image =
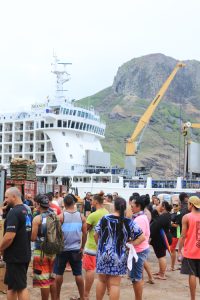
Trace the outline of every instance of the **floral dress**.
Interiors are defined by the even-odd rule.
[[[96,226],[95,229],[99,237],[98,242],[97,254],[96,259],[96,272],[101,274],[112,275],[125,275],[127,272],[127,260],[128,254],[126,246],[127,241],[134,240],[139,237],[142,233],[142,231],[136,223],[132,220],[128,218],[124,218],[122,224],[120,217],[112,215],[105,215],[99,222]]]

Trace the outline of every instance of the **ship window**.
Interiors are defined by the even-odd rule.
[[[44,121],[41,121],[41,128],[44,128]]]
[[[81,114],[81,111],[78,111],[78,115],[80,118]]]
[[[60,120],[59,119],[57,123],[58,125],[56,126],[61,127],[62,127],[62,121]]]
[[[62,132],[62,135],[65,136],[65,132]]]
[[[66,108],[63,108],[63,114],[66,114]]]
[[[71,122],[71,120],[69,120],[68,123],[68,128],[70,128]]]
[[[49,124],[45,124],[45,127],[48,128],[49,126]]]
[[[76,110],[74,110],[73,113],[74,117],[76,114]]]
[[[89,124],[87,124],[87,131],[89,131]]]
[[[88,113],[86,113],[85,116],[86,120],[88,117]]]
[[[66,109],[66,114],[69,114],[69,109]]]
[[[77,122],[76,123],[76,129],[80,128],[79,127],[79,124],[81,123]]]
[[[87,129],[86,128],[86,123],[84,123],[83,130]]]
[[[85,113],[82,111],[81,117],[85,118],[84,117]]]
[[[54,126],[53,123],[50,123],[50,127],[53,127]]]
[[[73,159],[73,155],[71,153],[70,155],[70,159]]]
[[[80,126],[80,130],[84,129],[83,128],[83,123],[81,123]]]
[[[71,166],[71,170],[74,170],[74,166]]]
[[[72,115],[73,114],[73,110],[70,110],[69,114]]]
[[[69,147],[69,143],[66,143],[66,147]]]
[[[63,121],[63,127],[67,127],[67,122],[65,121]]]
[[[74,128],[75,127],[75,123],[76,122],[72,121],[71,126],[71,128]]]

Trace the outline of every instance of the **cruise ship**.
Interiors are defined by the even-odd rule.
[[[71,78],[67,70],[69,63],[60,62],[55,56],[55,60],[52,66],[52,72],[56,78],[56,91],[54,99],[48,99],[44,102],[38,103],[32,105],[30,111],[26,111],[14,113],[6,113],[0,115],[0,165],[7,169],[9,175],[9,167],[12,158],[21,158],[35,160],[37,176],[41,181],[51,183],[65,184],[74,174],[79,174],[91,172],[94,168],[103,171],[110,165],[110,154],[104,153],[100,142],[105,136],[105,123],[101,121],[100,116],[96,113],[92,107],[86,108],[77,107],[74,101],[69,100],[65,96],[64,84]]]

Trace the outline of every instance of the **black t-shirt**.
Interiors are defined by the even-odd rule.
[[[28,214],[27,210],[23,204],[19,204],[21,205],[17,205],[10,210],[6,217],[6,219],[4,225],[4,232],[13,232],[17,233],[12,243],[8,248],[4,250],[4,261],[8,263],[27,263],[30,261],[31,257],[31,247],[30,243],[31,233],[31,220],[29,215]]]
[[[150,226],[151,237],[152,241],[160,240],[161,238],[160,230],[162,229],[164,230],[168,240],[169,244],[171,244],[172,240],[172,236],[170,231],[171,221],[171,217],[170,213],[163,213],[152,222]]]

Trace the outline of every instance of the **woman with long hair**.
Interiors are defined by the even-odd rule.
[[[120,286],[121,276],[127,274],[127,261],[128,255],[126,245],[127,242],[137,245],[144,241],[145,238],[141,230],[137,224],[132,220],[125,217],[126,201],[122,198],[118,197],[115,201],[114,206],[114,213],[109,215],[104,216],[97,225],[95,229],[95,237],[96,243],[98,240],[97,255],[97,266],[96,271],[98,274],[98,280],[96,290],[96,300],[102,300],[106,290],[107,285],[109,288],[109,300],[118,300],[120,295]]]

